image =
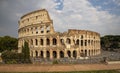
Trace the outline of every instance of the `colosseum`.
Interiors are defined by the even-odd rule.
[[[89,57],[94,56],[100,54],[100,34],[96,32],[85,30],[70,29],[67,31],[62,33],[58,32],[55,32],[53,25],[53,21],[50,17],[48,11],[45,9],[40,9],[42,10],[37,10],[24,15],[21,17],[18,23],[19,23],[18,36],[19,41],[18,42],[18,52],[20,53],[22,50],[22,46],[23,46],[25,41],[27,41],[29,45],[30,53],[30,57],[35,58],[41,58],[46,59],[44,58],[55,59],[59,59],[67,57],[67,58],[71,58],[78,59],[84,57]]]

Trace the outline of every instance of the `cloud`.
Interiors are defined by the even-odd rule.
[[[119,30],[120,24],[120,17],[119,15],[111,14],[107,11],[100,10],[103,9],[99,7],[95,7],[87,0],[38,0],[9,0],[0,0],[0,32],[0,36],[3,35],[9,35],[17,37],[18,23],[17,23],[21,16],[29,12],[40,9],[44,8],[47,9],[50,15],[51,19],[53,19],[53,24],[56,31],[62,31],[60,32],[67,31],[69,29],[79,29],[92,30],[101,33],[102,35],[109,34],[120,34]],[[117,2],[117,0],[113,0],[116,2]]]
[[[48,8],[48,12],[49,11],[52,18],[54,22],[55,29],[58,31],[65,31],[70,28],[77,29],[82,29],[91,30],[101,33],[102,35],[109,34],[120,34],[119,30],[120,24],[120,16],[111,14],[107,11],[99,10],[100,9],[95,7],[87,0],[64,0],[64,5],[63,9],[58,12],[58,10],[53,7],[57,6],[55,1],[51,2],[53,1],[49,2],[49,1],[43,6],[46,8]]]
[[[120,5],[120,0],[113,0],[113,2],[115,2],[119,7]]]

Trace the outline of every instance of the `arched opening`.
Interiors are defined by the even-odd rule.
[[[50,31],[50,26],[46,26],[48,27],[46,29],[48,34]]]
[[[50,52],[48,50],[46,53],[46,57],[49,58],[50,58]]]
[[[84,54],[82,49],[80,55],[82,57],[84,57]]]
[[[72,52],[68,51],[67,52],[68,57],[71,57],[71,53]]]
[[[53,38],[53,45],[56,45],[57,43],[57,39],[55,38]]]
[[[37,58],[38,56],[38,51],[35,51],[36,55]]]
[[[57,58],[57,52],[55,51],[53,51],[53,58]]]
[[[64,45],[64,40],[62,39],[60,39],[61,44]]]
[[[83,39],[83,35],[81,35],[81,39]]]
[[[38,28],[36,26],[35,31],[36,29],[36,34],[38,34]]]
[[[35,40],[35,44],[37,47],[38,43],[38,40],[36,38]]]
[[[95,48],[94,50],[94,55],[96,55]]]
[[[85,40],[85,46],[87,46],[87,40]]]
[[[87,56],[87,50],[85,50],[85,56]]]
[[[42,45],[43,45],[44,42],[43,39],[40,39],[41,46]]]
[[[88,40],[88,45],[90,45],[90,40]]]
[[[41,27],[41,33],[44,33],[44,27],[45,26]]]
[[[76,44],[77,45],[79,45],[79,39],[77,39]]]
[[[93,50],[91,50],[91,54],[93,57]]]
[[[83,40],[81,40],[81,46],[83,46]]]
[[[89,57],[90,55],[90,49],[89,51]]]
[[[68,37],[66,42],[68,43],[66,44],[71,44],[71,41]]]
[[[43,58],[43,51],[40,52],[40,57]]]
[[[50,41],[47,37],[46,41],[48,42],[46,42],[48,46],[49,44],[50,46]]]
[[[64,52],[62,51],[60,51],[60,58],[64,58]]]
[[[73,57],[76,58],[77,57],[77,53],[74,49],[73,53]]]
[[[31,45],[33,45],[33,40],[31,38]]]

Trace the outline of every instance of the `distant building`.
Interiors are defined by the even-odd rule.
[[[76,59],[81,57],[94,56],[100,54],[100,34],[96,32],[85,30],[70,29],[66,32],[63,33],[57,32],[54,31],[53,22],[49,15],[47,10],[43,9],[35,11],[34,11],[24,15],[25,16],[22,16],[19,22],[19,26],[18,33],[19,37],[18,48],[19,48],[18,52],[20,53],[22,50],[22,45],[24,45],[24,42],[27,41],[29,45],[30,51],[30,56],[32,57],[43,58],[58,59],[66,57],[71,58],[76,58]]]

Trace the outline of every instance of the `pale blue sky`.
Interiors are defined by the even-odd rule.
[[[9,36],[17,37],[18,33],[18,21],[22,15],[23,15],[29,12],[40,9],[44,8],[47,9],[50,15],[51,19],[53,19],[53,24],[55,28],[56,32],[57,31],[63,32],[66,31],[70,28],[71,29],[77,29],[90,30],[98,32],[102,35],[110,34],[119,35],[120,33],[120,28],[119,30],[120,24],[120,0],[0,0],[0,36],[11,35]]]

